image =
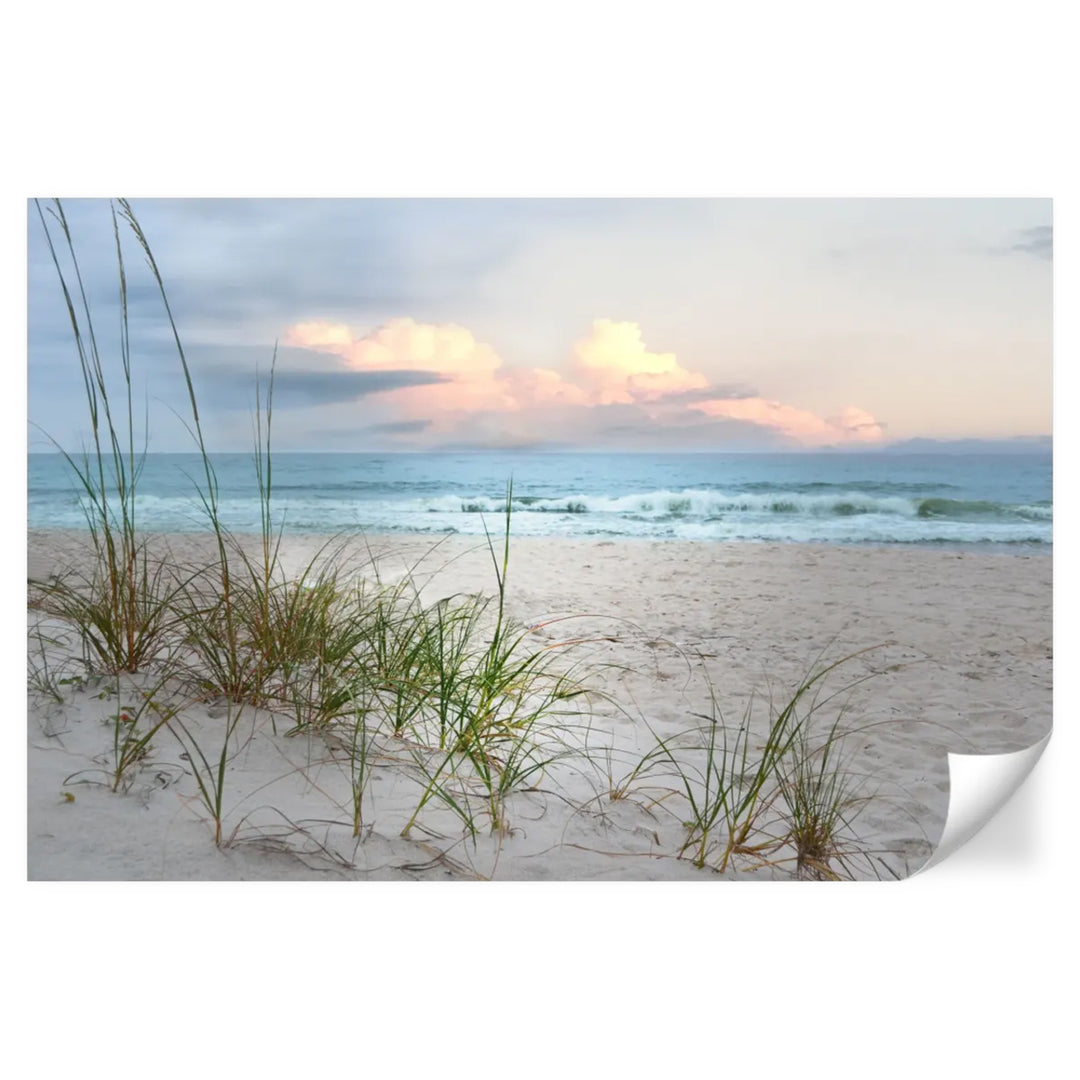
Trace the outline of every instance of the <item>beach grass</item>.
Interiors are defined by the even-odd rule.
[[[60,448],[81,486],[95,555],[89,578],[32,583],[42,608],[79,628],[88,670],[131,673],[157,667],[184,682],[193,698],[226,700],[227,717],[219,747],[206,751],[176,708],[147,732],[119,717],[114,723],[114,787],[147,750],[150,736],[167,724],[186,752],[220,844],[229,741],[246,706],[292,715],[293,734],[350,719],[356,831],[366,777],[369,718],[381,711],[394,734],[438,751],[443,761],[429,772],[407,832],[432,797],[449,806],[475,831],[469,796],[450,790],[466,768],[484,791],[493,822],[501,827],[506,794],[534,777],[557,754],[541,755],[533,738],[542,717],[581,692],[563,675],[552,677],[549,646],[522,652],[527,633],[505,615],[512,488],[506,490],[506,530],[501,549],[487,537],[498,588],[495,602],[481,596],[452,597],[425,606],[413,581],[369,591],[343,584],[340,552],[322,551],[292,579],[280,570],[283,525],[274,521],[272,432],[275,349],[265,396],[256,373],[253,460],[262,516],[257,554],[222,524],[218,481],[204,435],[193,377],[149,242],[128,202],[120,200],[111,207],[121,298],[122,409],[116,413],[70,230],[59,200],[49,210],[63,235],[76,283],[71,285],[60,262],[44,212],[38,207],[72,323],[91,423],[92,445],[79,459]],[[146,258],[169,324],[191,409],[186,425],[199,451],[203,480],[194,482],[218,556],[204,565],[179,567],[166,559],[151,559],[152,540],[141,533],[136,520],[136,492],[146,446],[136,453],[125,267],[120,223],[126,224]]]
[[[369,723],[369,712],[364,702],[358,700],[354,705],[354,719],[349,728],[349,757],[350,791],[352,798],[352,831],[354,837],[359,837],[363,824],[363,801],[371,778],[371,774],[375,734]]]
[[[690,859],[696,867],[724,873],[738,863],[742,869],[781,868],[794,863],[794,877],[834,880],[853,876],[852,859],[861,857],[864,868],[873,868],[868,852],[861,849],[851,826],[867,799],[865,780],[854,771],[844,746],[864,728],[846,728],[842,708],[823,738],[814,732],[818,715],[839,696],[872,676],[864,675],[823,697],[819,692],[830,675],[873,647],[812,668],[778,708],[771,706],[767,725],[763,729],[755,722],[753,698],[738,725],[727,725],[719,710],[715,691],[706,672],[711,712],[690,714],[693,725],[664,739],[652,732],[653,745],[616,781],[610,748],[606,755],[607,800],[636,800],[650,812],[658,806],[677,816],[685,832],[676,857]]]
[[[65,642],[45,631],[39,623],[31,627],[28,633],[27,666],[27,684],[30,691],[55,704],[61,704],[65,701],[64,685],[70,682],[70,676],[65,676],[49,653],[64,647]]]
[[[137,526],[136,491],[146,452],[146,440],[137,448],[127,299],[128,291],[120,224],[125,208],[111,207],[120,295],[120,386],[116,387],[116,372],[107,374],[99,346],[99,334],[84,285],[74,240],[61,202],[55,199],[47,214],[39,203],[35,203],[68,313],[85,393],[91,444],[74,454],[53,440],[76,481],[95,557],[91,574],[66,574],[37,589],[41,607],[78,627],[88,662],[108,672],[135,672],[156,655],[176,622],[176,601],[183,587],[163,561],[151,557],[149,542]],[[48,217],[64,239],[62,248],[55,244]],[[119,409],[113,403],[119,394]]]
[[[815,741],[805,727],[800,729],[796,739],[796,751],[781,762],[778,771],[780,803],[785,826],[784,839],[795,849],[796,877],[835,880],[843,874],[847,841],[852,835],[852,823],[866,800],[860,796],[858,779],[843,760],[846,735],[837,720],[822,740]]]
[[[218,733],[219,747],[207,749],[206,736],[197,736],[180,714],[174,715],[168,725],[169,730],[183,749],[195,780],[202,803],[210,815],[214,830],[214,843],[221,847],[224,812],[224,797],[228,765],[231,757],[240,748],[235,745],[231,746],[243,713],[243,706],[229,699],[227,703],[225,722]]]
[[[148,688],[132,688],[128,698],[135,700],[135,704],[121,704],[123,691],[121,677],[118,673],[115,677],[115,694],[118,707],[111,718],[113,736],[111,785],[114,792],[119,791],[134,766],[148,756],[152,748],[152,740],[173,718],[178,710],[173,704],[164,704],[159,700],[167,675],[155,686]]]

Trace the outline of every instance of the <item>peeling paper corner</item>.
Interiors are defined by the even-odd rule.
[[[947,816],[941,839],[930,859],[917,871],[918,876],[940,863],[975,836],[1004,806],[1032,771],[1052,737],[1048,733],[1041,741],[1016,753],[979,755],[948,754],[950,792]]]

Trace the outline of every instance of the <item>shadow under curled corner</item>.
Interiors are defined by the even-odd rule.
[[[1020,751],[1004,754],[970,755],[949,753],[949,806],[942,836],[931,857],[912,877],[921,875],[941,862],[976,835],[1005,805],[1033,770],[1051,738],[1051,731],[1038,742]]]

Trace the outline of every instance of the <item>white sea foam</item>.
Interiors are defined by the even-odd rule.
[[[655,517],[713,517],[726,514],[786,514],[794,516],[843,516],[869,513],[914,516],[918,513],[919,500],[893,496],[874,496],[859,492],[816,494],[778,492],[766,494],[727,493],[722,491],[686,489],[681,491],[667,490],[622,495],[572,494],[546,498],[514,498],[514,510],[519,513],[607,514],[616,515],[634,514]],[[399,512],[478,513],[501,513],[505,508],[504,498],[461,492],[420,499],[406,499],[392,504]]]
[[[1003,477],[984,468],[976,477],[946,462],[920,474],[907,465],[866,461],[855,467],[823,459],[810,465],[799,459],[797,477],[779,477],[770,463],[687,461],[661,458],[610,459],[553,461],[546,458],[529,459],[529,482],[515,482],[512,529],[515,535],[669,539],[788,541],[835,543],[1051,543],[1053,511],[1048,499],[1040,501],[1044,486],[1014,472]],[[272,519],[290,531],[323,533],[359,529],[369,532],[460,533],[479,536],[502,528],[506,492],[496,467],[468,459],[447,463],[406,460],[391,462],[287,454],[275,468]],[[149,531],[196,531],[208,528],[206,512],[190,479],[162,460],[144,478],[136,504],[137,523]],[[28,509],[31,528],[80,528],[86,524],[77,491],[54,464],[34,463],[42,482],[31,488]],[[223,524],[237,532],[259,531],[260,503],[250,475],[250,461],[224,461],[219,509]],[[655,476],[683,474],[697,483],[647,486],[650,469]]]

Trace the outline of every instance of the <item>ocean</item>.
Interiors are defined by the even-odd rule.
[[[474,534],[502,531],[507,483],[513,482],[513,535],[666,540],[992,546],[999,551],[1049,551],[1052,540],[1051,457],[1047,454],[897,454],[884,452],[769,454],[506,453],[356,454],[278,453],[273,457],[273,514],[288,532],[319,534],[358,529],[370,533]],[[187,532],[208,528],[194,484],[202,477],[202,461],[194,454],[149,454],[139,479],[138,524],[149,532]],[[28,461],[28,525],[35,529],[84,527],[82,504],[69,468],[59,454],[30,454]],[[214,454],[223,522],[235,532],[258,532],[261,514],[252,455]]]

